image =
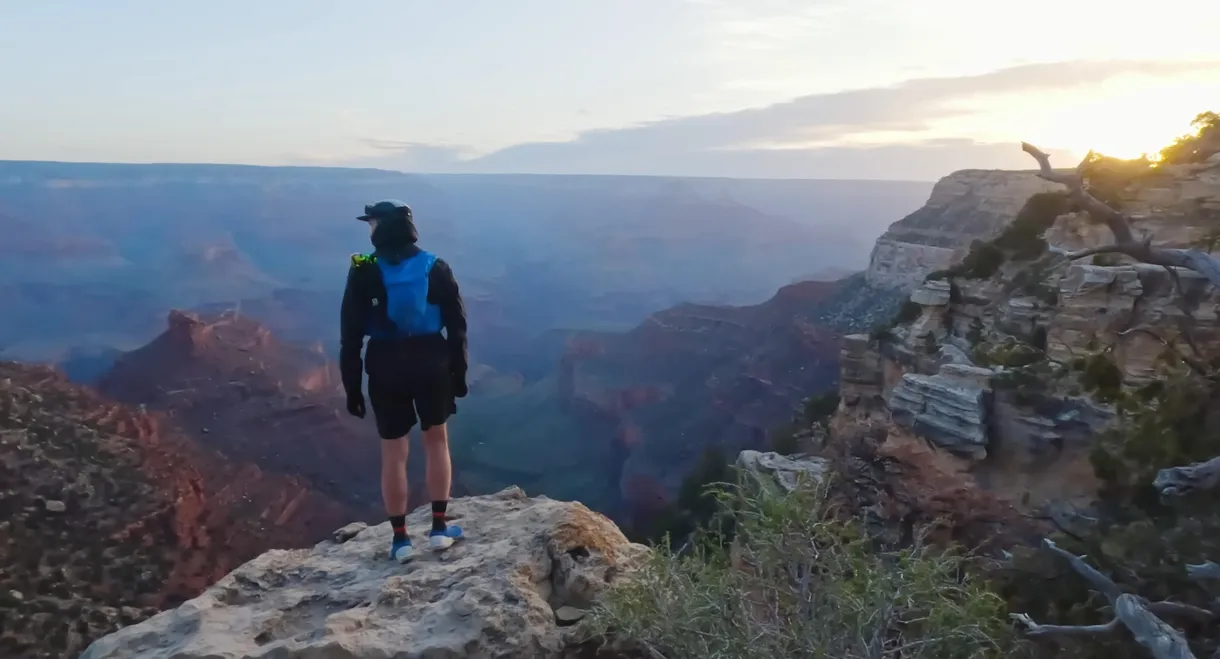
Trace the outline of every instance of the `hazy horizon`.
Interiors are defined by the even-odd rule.
[[[797,176],[753,176],[746,174],[729,176],[719,175],[675,175],[671,174],[536,172],[491,172],[463,171],[451,172],[411,171],[372,165],[284,164],[278,165],[255,164],[232,162],[150,161],[144,162],[124,162],[81,160],[46,160],[0,159],[0,165],[20,165],[127,167],[137,168],[150,167],[226,167],[264,169],[268,170],[285,169],[344,170],[355,172],[382,172],[396,175],[434,177],[520,177],[629,178],[691,180],[740,180],[808,182],[842,182],[932,183],[944,176],[933,179],[836,178],[832,176],[815,177]],[[1027,166],[1013,169],[1032,171],[1036,169]],[[964,169],[979,169],[971,166]]]
[[[422,173],[572,174],[931,181],[959,169],[1027,169],[1031,164],[1018,142],[1033,141],[1068,166],[1090,149],[1125,158],[1156,149],[1188,129],[1191,118],[1220,99],[1220,45],[1208,33],[1220,19],[1220,5],[1166,0],[1153,12],[1125,13],[1097,0],[1037,0],[1006,8],[949,0],[910,5],[889,0],[758,0],[633,0],[593,5],[527,0],[509,5],[483,0],[457,6],[418,2],[369,1],[339,5],[312,0],[192,4],[129,0],[102,4],[67,0],[57,3],[8,3],[0,11],[9,33],[0,45],[0,77],[6,81],[6,103],[0,105],[0,160],[68,162],[368,167]],[[1055,40],[1030,39],[1057,26],[1068,26]]]

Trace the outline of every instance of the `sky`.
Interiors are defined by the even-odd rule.
[[[961,168],[1029,168],[1019,142],[1032,141],[1067,166],[1090,149],[1125,158],[1153,151],[1185,131],[1198,112],[1220,109],[1220,3],[1197,0],[1023,0],[1018,3],[970,0],[437,0],[54,0],[0,0],[0,159],[120,162],[185,162],[362,166],[429,172],[498,172],[932,180]]]

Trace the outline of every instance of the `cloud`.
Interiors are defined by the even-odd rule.
[[[933,179],[959,168],[1026,167],[1030,164],[1014,145],[960,138],[946,139],[942,128],[955,119],[977,115],[980,100],[1003,98],[1020,99],[1090,88],[1125,75],[1163,77],[1220,69],[1220,62],[1119,61],[1115,60],[1023,65],[974,76],[916,79],[893,86],[810,95],[771,105],[730,112],[662,120],[629,127],[588,131],[569,141],[524,143],[472,158],[460,148],[370,140],[369,145],[389,153],[383,160],[410,163],[416,171],[654,174],[732,176]]]

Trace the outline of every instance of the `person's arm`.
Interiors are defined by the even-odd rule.
[[[451,371],[454,375],[464,378],[468,368],[467,323],[465,311],[459,288],[451,268],[444,260],[438,259],[433,267],[430,278],[430,289],[435,292],[434,303],[439,307],[445,330],[448,345]]]
[[[340,370],[343,387],[348,398],[363,397],[363,361],[361,356],[368,318],[369,300],[363,289],[361,266],[353,259],[353,263],[349,270],[340,310]]]

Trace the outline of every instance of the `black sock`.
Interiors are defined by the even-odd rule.
[[[405,522],[406,516],[403,515],[388,516],[394,533],[393,538],[394,542],[402,541],[407,539],[406,525]]]
[[[447,528],[446,519],[447,500],[432,501],[432,531],[437,532],[443,531]]]

